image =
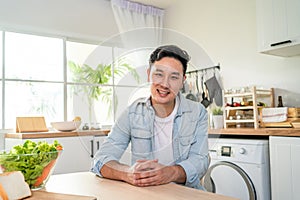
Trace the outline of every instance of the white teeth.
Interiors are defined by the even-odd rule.
[[[168,94],[169,92],[170,91],[166,91],[156,90],[161,94]]]

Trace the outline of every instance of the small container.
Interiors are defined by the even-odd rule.
[[[82,128],[82,130],[89,130],[88,122],[87,124],[86,122]]]

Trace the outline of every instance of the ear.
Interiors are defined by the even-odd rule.
[[[186,75],[184,75],[183,78],[182,85],[180,89],[182,89],[184,86],[184,84],[186,80]]]
[[[147,80],[149,83],[150,79],[150,66],[147,70]]]

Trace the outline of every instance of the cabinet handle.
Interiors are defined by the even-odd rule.
[[[94,156],[94,140],[92,140],[90,141],[91,145],[91,152],[90,157],[93,158]]]
[[[100,142],[98,140],[96,144],[97,146],[97,150],[99,150],[100,146]]]
[[[292,42],[291,40],[285,40],[287,41],[277,42],[279,43],[274,43],[270,45],[271,47],[280,45],[289,43],[293,43]]]

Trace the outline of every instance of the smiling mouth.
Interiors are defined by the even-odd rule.
[[[162,96],[166,96],[171,93],[170,92],[170,91],[163,90],[157,89],[157,92]]]

